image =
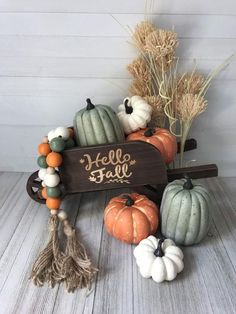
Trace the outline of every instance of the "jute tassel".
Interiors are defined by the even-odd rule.
[[[64,226],[63,230],[67,238],[67,242],[65,250],[65,256],[63,260],[62,270],[61,274],[64,279],[66,290],[69,292],[74,292],[78,288],[90,288],[93,280],[98,269],[94,268],[90,260],[87,255],[86,251],[83,245],[79,243],[76,237],[76,233],[74,228],[70,224],[66,216],[62,221]]]
[[[34,264],[31,273],[30,277],[33,281],[36,286],[41,286],[48,281],[49,287],[54,287],[56,283],[57,283],[63,280],[63,277],[61,276],[61,272],[64,255],[60,250],[59,244],[58,231],[59,220],[57,215],[52,215],[49,220],[49,226],[50,238],[48,243],[46,247],[42,250]]]

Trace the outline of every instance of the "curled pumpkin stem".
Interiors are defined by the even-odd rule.
[[[161,257],[165,254],[164,253],[162,249],[162,245],[165,239],[164,238],[160,238],[162,239],[159,239],[158,245],[156,250],[154,251],[154,255],[157,257]]]

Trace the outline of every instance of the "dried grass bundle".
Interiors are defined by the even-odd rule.
[[[202,97],[192,93],[193,94],[189,93],[188,94],[184,94],[180,99],[177,105],[177,111],[179,118],[182,122],[182,123],[186,123],[191,124],[194,118],[195,118],[206,110],[207,106],[207,100],[206,100]]]
[[[144,84],[142,80],[136,79],[134,79],[129,89],[130,94],[133,95],[137,95],[143,97],[150,94],[149,85],[150,84]]]
[[[161,69],[162,69],[166,70],[175,59],[175,50],[178,45],[177,35],[175,32],[168,30],[160,29],[156,29],[158,30],[154,31],[147,36],[146,40],[146,44],[145,48],[146,52],[152,55],[155,61],[157,66]]]
[[[127,68],[131,75],[136,79],[143,80],[144,82],[142,83],[149,83],[150,79],[150,71],[147,64],[143,59],[144,58],[138,57],[140,58],[136,58],[132,63],[127,66]]]
[[[160,126],[165,126],[166,118],[164,108],[170,97],[168,94],[170,89],[167,83],[168,72],[175,59],[175,49],[178,45],[177,34],[169,30],[157,29],[151,22],[146,21],[137,25],[133,34],[133,42],[140,52],[140,56],[128,65],[127,69],[133,77],[133,81],[129,90],[132,95],[139,95],[147,99],[150,104],[154,108],[154,112],[152,122],[156,122]]]
[[[206,110],[207,106],[207,101],[201,96],[194,94],[189,94],[184,94],[180,99],[177,105],[177,111],[178,119],[180,122],[181,131],[180,164],[181,168],[183,165],[183,160],[184,148],[187,137],[193,121],[194,119]]]
[[[212,81],[220,71],[228,65],[234,56],[232,56],[205,78],[202,74],[198,73],[195,66],[192,72],[188,72],[178,75],[178,60],[175,55],[178,44],[177,34],[173,31],[164,29],[157,29],[150,21],[145,21],[140,23],[136,26],[132,37],[134,45],[138,48],[140,55],[127,68],[133,77],[133,81],[129,91],[133,95],[141,95],[153,107],[153,116],[152,123],[157,123],[158,126],[166,127],[167,123],[172,134],[180,138],[181,143],[180,166],[183,166],[183,155],[185,143],[189,131],[193,121],[196,117],[206,110],[207,102],[204,97]]]
[[[178,85],[178,93],[181,95],[188,93],[186,94],[198,94],[201,90],[203,86],[205,81],[205,77],[202,74],[198,73],[194,72],[196,73],[186,73],[182,75],[182,76],[178,78],[177,87]]]
[[[137,25],[134,30],[133,37],[133,41],[137,47],[140,51],[145,52],[146,40],[147,36],[151,33],[156,30],[156,27],[151,23],[147,21],[142,21],[141,23],[137,24]]]

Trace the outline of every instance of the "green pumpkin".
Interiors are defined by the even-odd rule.
[[[74,128],[76,141],[78,146],[85,146],[102,144],[122,142],[124,141],[124,132],[121,126],[118,118],[113,110],[109,106],[101,105],[93,105],[89,99],[87,99],[87,107],[77,112],[74,118]]]
[[[198,243],[205,237],[209,229],[211,219],[210,218],[210,214],[211,200],[209,192],[202,185],[193,183],[189,178],[186,179],[176,180],[169,184],[167,186],[164,192],[160,210],[161,214],[161,230],[163,235],[167,238],[171,238],[177,245],[190,245]]]

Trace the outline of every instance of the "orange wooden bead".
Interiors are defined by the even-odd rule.
[[[51,149],[48,143],[41,143],[38,147],[38,151],[40,155],[47,156],[51,151]]]
[[[58,167],[60,166],[62,162],[62,158],[61,154],[54,152],[50,152],[52,153],[49,153],[46,159],[46,161],[49,167],[54,167],[52,168]]]
[[[74,130],[72,128],[68,128],[70,134],[70,138],[74,138]]]
[[[42,197],[45,199],[47,199],[46,188],[47,187],[44,187],[41,192]]]
[[[59,208],[61,204],[61,199],[59,198],[47,198],[46,202],[46,206],[50,209],[59,209]]]

